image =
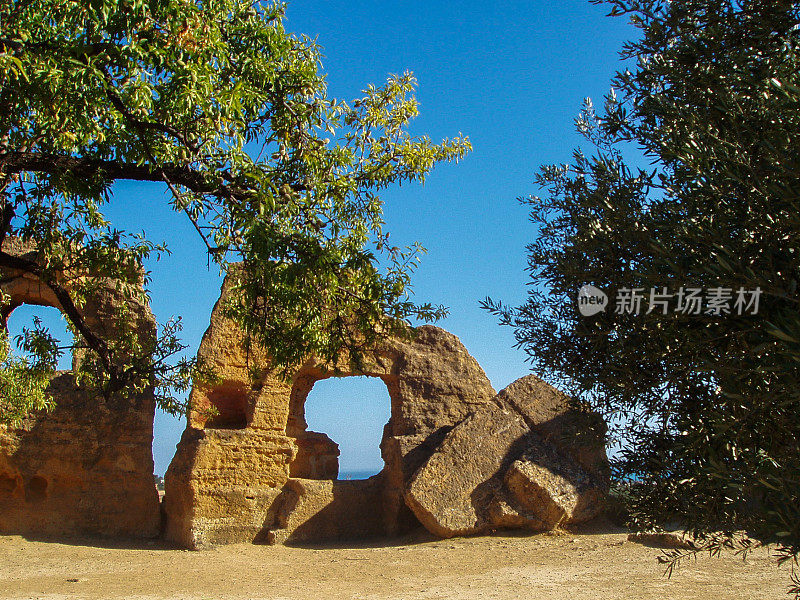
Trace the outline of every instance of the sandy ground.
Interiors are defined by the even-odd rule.
[[[735,556],[711,557],[704,555],[678,569],[670,579],[663,576],[664,567],[656,561],[662,550],[630,542],[621,530],[597,529],[582,532],[524,536],[503,534],[465,539],[435,540],[419,533],[387,545],[365,543],[299,547],[236,545],[198,552],[170,549],[158,543],[128,544],[87,540],[70,542],[34,541],[17,536],[0,536],[0,598],[44,598],[211,599],[329,600],[344,599],[572,599],[786,599],[789,565],[778,567],[766,549],[749,555],[745,561]]]

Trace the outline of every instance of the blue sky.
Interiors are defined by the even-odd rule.
[[[398,246],[419,241],[429,250],[415,276],[416,300],[447,304],[451,315],[438,324],[458,336],[483,367],[497,391],[530,371],[522,351],[514,349],[512,331],[500,328],[493,317],[479,308],[479,301],[488,296],[514,304],[522,302],[526,292],[525,247],[536,234],[517,198],[536,192],[532,178],[540,164],[568,162],[573,148],[581,143],[572,123],[587,95],[599,103],[620,64],[618,54],[623,42],[637,34],[624,18],[608,18],[606,7],[590,5],[587,0],[479,2],[475,0],[418,2],[342,0],[288,0],[286,29],[315,38],[322,45],[330,95],[350,100],[370,83],[381,84],[390,73],[414,72],[419,82],[420,115],[413,123],[412,132],[436,140],[462,133],[470,137],[475,150],[460,163],[439,165],[423,185],[406,185],[383,192],[386,226]],[[184,316],[184,339],[194,354],[218,295],[221,278],[214,268],[208,269],[202,246],[186,220],[168,210],[165,190],[159,185],[121,182],[114,187],[114,199],[107,212],[118,227],[144,232],[155,242],[166,241],[173,253],[148,266],[152,272],[152,308],[162,323],[175,314]],[[306,410],[310,428],[327,433],[342,446],[341,470],[380,470],[379,442],[388,414],[388,395],[380,382],[359,379],[320,382],[310,395]],[[185,422],[159,413],[156,418],[154,453],[156,474],[164,474]],[[17,310],[12,316],[11,329],[18,329],[25,315]]]

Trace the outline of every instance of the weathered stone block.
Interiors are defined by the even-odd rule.
[[[294,440],[298,448],[297,454],[290,466],[290,476],[294,478],[309,479],[337,479],[339,471],[338,458],[340,454],[339,446],[325,434],[311,431],[307,431]]]
[[[601,416],[589,411],[577,409],[567,395],[557,390],[535,375],[528,375],[513,382],[497,394],[496,401],[511,408],[523,416],[531,429],[546,441],[574,459],[588,472],[595,475],[600,481],[607,480],[610,472],[606,452],[605,441],[606,425]]]
[[[285,484],[281,507],[278,511],[276,527],[270,531],[267,538],[270,543],[276,543],[357,539],[380,536],[385,533],[381,507],[383,492],[381,477],[376,476],[369,479],[355,481],[291,479]]]
[[[472,534],[487,530],[493,525],[486,519],[485,511],[500,483],[499,476],[514,458],[529,429],[519,414],[492,404],[470,417],[450,431],[441,444],[410,481],[404,498],[422,524],[432,533],[445,537]]]
[[[523,456],[512,463],[505,474],[504,481],[513,498],[526,516],[526,527],[542,531],[584,522],[598,516],[603,510],[606,490],[602,483],[589,474],[570,457],[561,453],[545,442],[533,438],[529,442]]]

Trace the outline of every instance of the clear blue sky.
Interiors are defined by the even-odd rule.
[[[330,95],[352,100],[369,83],[381,84],[388,74],[412,70],[418,78],[421,113],[411,130],[436,140],[462,133],[470,137],[475,149],[463,162],[439,166],[423,185],[406,185],[384,193],[386,222],[397,245],[420,241],[429,251],[415,277],[416,300],[447,304],[452,315],[438,324],[458,336],[483,367],[497,391],[530,371],[522,352],[514,349],[511,331],[502,329],[477,304],[486,296],[520,304],[526,293],[525,246],[536,234],[517,198],[536,192],[532,177],[540,164],[566,162],[580,140],[572,126],[584,96],[600,101],[620,65],[618,53],[624,40],[637,34],[624,18],[606,18],[607,9],[582,0],[419,2],[343,0],[288,0],[286,28],[316,38],[322,47]],[[152,241],[166,241],[174,254],[148,266],[153,271],[152,306],[161,323],[173,315],[184,316],[184,339],[193,354],[207,325],[210,311],[219,294],[220,277],[214,269],[208,270],[202,247],[188,223],[166,208],[167,195],[160,185],[119,183],[108,213],[119,227],[145,232]],[[320,382],[309,397],[307,412],[310,428],[327,433],[342,446],[341,470],[380,470],[379,440],[388,415],[388,395],[380,381],[344,380]],[[185,423],[159,413],[156,418],[154,452],[156,473],[164,474]],[[11,327],[17,330],[24,314],[14,313]]]

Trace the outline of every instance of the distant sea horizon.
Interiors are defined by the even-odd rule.
[[[379,473],[382,468],[374,468],[372,469],[348,470],[340,470],[338,477],[339,480],[360,480],[367,479]]]

